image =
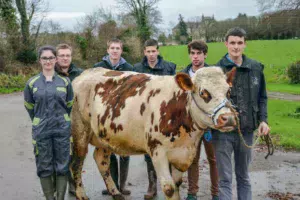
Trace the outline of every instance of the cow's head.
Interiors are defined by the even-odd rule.
[[[186,91],[190,91],[190,97],[189,101],[190,107],[190,112],[194,121],[198,124],[200,124],[211,127],[211,128],[218,129],[224,132],[233,130],[236,126],[236,122],[234,114],[228,106],[229,102],[228,99],[234,76],[235,76],[236,68],[232,70],[225,75],[220,67],[206,67],[198,70],[197,71],[192,79],[188,75],[184,73],[178,73],[175,77],[176,81],[180,88]]]

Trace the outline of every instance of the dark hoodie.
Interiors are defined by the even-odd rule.
[[[117,65],[113,66],[112,65],[109,59],[109,55],[107,55],[103,57],[101,62],[95,64],[94,67],[94,68],[98,67],[102,67],[107,69],[121,71],[133,71],[133,66],[128,63],[127,62],[123,57],[121,57],[119,63],[118,61]]]

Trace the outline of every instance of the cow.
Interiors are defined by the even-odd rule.
[[[112,180],[109,169],[111,152],[124,156],[142,154],[149,154],[152,160],[159,179],[166,199],[175,200],[180,199],[179,192],[179,187],[182,181],[182,173],[186,171],[191,164],[196,154],[196,148],[204,131],[208,127],[224,131],[231,131],[236,127],[235,113],[229,107],[227,97],[234,76],[235,70],[228,72],[227,77],[220,67],[207,67],[197,71],[192,80],[187,74],[179,73],[174,76],[158,76],[133,72],[126,72],[114,71],[101,68],[90,69],[85,71],[73,81],[74,97],[74,102],[71,115],[72,126],[71,130],[73,138],[73,154],[70,167],[76,186],[76,199],[84,200],[88,199],[83,186],[81,174],[84,160],[88,151],[88,143],[96,147],[94,151],[94,158],[108,190],[112,195],[114,199],[124,199]],[[169,166],[171,164],[171,173]]]

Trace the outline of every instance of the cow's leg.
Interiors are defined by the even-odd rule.
[[[182,183],[182,178],[183,172],[182,172],[178,170],[172,165],[171,164],[172,169],[171,167],[172,173],[172,177],[174,181],[177,188],[179,188]]]
[[[71,174],[72,174],[74,179],[76,191],[76,198],[82,200],[87,200],[89,199],[86,194],[84,188],[82,181],[82,170],[84,162],[86,155],[87,151],[86,149],[85,151],[83,146],[76,145],[77,142],[74,142],[74,150],[70,167]],[[87,148],[87,147],[88,146],[84,147]]]
[[[85,128],[81,120],[77,118],[72,118],[72,126],[73,146],[73,151],[72,160],[70,164],[70,170],[74,180],[75,184],[76,192],[75,190],[76,196],[76,198],[81,200],[85,200],[89,199],[86,194],[84,188],[82,181],[82,177],[81,175],[84,162],[86,156],[88,152],[88,147],[90,130],[87,128]],[[75,108],[74,111],[75,113]]]
[[[94,158],[97,164],[99,170],[102,176],[108,190],[112,195],[115,200],[125,200],[125,199],[119,191],[116,186],[111,176],[110,171],[110,157],[111,153],[108,149],[102,148],[95,148],[94,154]]]
[[[179,192],[178,189],[175,184],[170,172],[169,163],[166,152],[165,151],[163,148],[157,148],[153,153],[152,159],[153,163],[154,166],[161,184],[162,190],[164,192],[166,199],[171,200],[180,200]]]

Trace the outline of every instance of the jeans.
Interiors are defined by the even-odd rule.
[[[233,152],[234,156],[234,166],[236,178],[237,186],[237,192],[238,200],[252,200],[252,196],[251,185],[248,171],[250,163],[251,163],[252,149],[246,147],[240,139],[240,137],[237,132],[222,133],[220,132],[213,132],[213,144],[215,148],[215,152],[217,161],[217,165],[219,177],[219,200],[232,200],[232,162],[231,158]],[[243,136],[245,140],[248,145],[253,145],[253,133],[244,133]]]

